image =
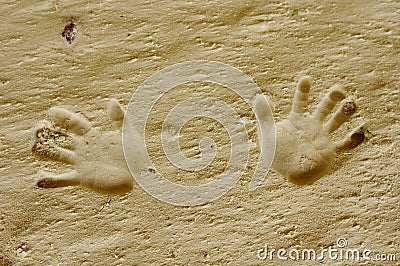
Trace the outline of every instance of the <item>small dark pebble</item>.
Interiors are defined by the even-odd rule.
[[[66,25],[63,32],[62,31],[62,36],[66,38],[67,41],[71,44],[74,40],[76,37],[77,32],[77,28],[76,24],[71,22],[70,24]]]

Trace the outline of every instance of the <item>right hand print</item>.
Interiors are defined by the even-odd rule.
[[[354,114],[356,110],[356,106],[355,101],[350,98],[346,98],[345,93],[341,87],[337,85],[333,86],[320,102],[315,110],[311,115],[306,112],[307,103],[308,96],[311,85],[311,79],[308,75],[299,80],[292,105],[291,111],[287,119],[276,124],[276,136],[277,140],[274,160],[272,166],[277,172],[284,176],[291,182],[298,185],[303,185],[312,184],[330,171],[335,159],[336,153],[346,150],[354,148],[364,141],[366,129],[364,123],[356,128],[342,140],[333,141],[329,138],[329,134],[336,130]],[[262,114],[266,107],[261,98],[256,98],[254,105],[256,113]],[[342,101],[341,105],[324,124],[325,118],[331,113],[337,102]]]

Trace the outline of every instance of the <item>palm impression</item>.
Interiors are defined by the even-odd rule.
[[[343,139],[336,141],[331,140],[329,135],[336,130],[344,123],[349,120],[356,110],[356,104],[354,100],[350,98],[346,98],[346,95],[342,88],[338,85],[333,86],[323,98],[312,114],[306,112],[308,104],[308,96],[311,85],[311,79],[308,75],[299,80],[295,93],[290,113],[288,118],[276,124],[276,134],[277,140],[274,160],[272,166],[276,171],[285,177],[291,182],[298,185],[312,184],[330,171],[335,159],[336,153],[346,150],[354,148],[364,141],[366,129],[364,124],[360,125]],[[258,117],[262,118],[268,107],[261,97],[257,97],[254,103],[254,108]],[[326,122],[325,120],[332,111],[338,102],[342,102],[340,106],[330,117]]]

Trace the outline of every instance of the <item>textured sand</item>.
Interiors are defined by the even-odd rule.
[[[197,1],[193,2],[153,1],[25,1],[3,0],[0,5],[0,102],[1,106],[0,223],[0,265],[321,265],[348,265],[347,261],[333,260],[301,262],[257,259],[257,251],[267,245],[272,248],[322,249],[336,246],[337,238],[347,238],[349,248],[370,249],[375,254],[395,254],[400,261],[399,170],[400,135],[399,56],[400,3],[396,1],[282,1],[252,1],[250,5],[239,1]],[[175,207],[152,198],[137,185],[126,196],[112,197],[102,196],[81,188],[40,189],[35,186],[38,169],[63,173],[73,168],[64,164],[40,160],[32,156],[32,129],[38,121],[46,118],[47,110],[53,106],[63,107],[83,115],[101,132],[115,130],[115,124],[109,123],[105,114],[108,98],[115,97],[126,107],[136,88],[156,71],[176,63],[197,59],[219,61],[238,68],[250,76],[273,101],[275,120],[280,121],[288,114],[297,78],[302,75],[312,75],[314,82],[310,95],[312,109],[331,84],[342,83],[347,92],[358,99],[359,110],[350,122],[342,127],[336,136],[343,136],[362,121],[369,121],[369,140],[354,150],[338,156],[335,171],[311,186],[299,187],[289,183],[272,170],[262,186],[250,194],[248,187],[258,150],[253,148],[248,170],[233,189],[220,199],[200,207]],[[170,170],[157,144],[158,123],[148,125],[150,140],[149,145],[159,166],[173,182],[206,183],[216,173],[223,171],[227,156],[223,151],[209,170],[198,175],[186,177],[176,169]],[[202,136],[194,135],[191,130],[214,125],[213,138],[225,149],[227,137],[220,125],[205,121],[194,121],[183,130],[183,151],[189,156],[195,156],[197,147],[191,140]],[[177,89],[166,95],[154,117],[163,116],[173,102],[189,96]],[[78,27],[78,36],[71,46],[60,35],[70,16],[74,16]],[[251,109],[227,90],[223,97],[244,115],[254,119]],[[193,94],[204,95],[205,91],[193,85]],[[373,265],[396,265],[396,262],[374,262]],[[250,138],[256,139],[254,128],[249,127]]]

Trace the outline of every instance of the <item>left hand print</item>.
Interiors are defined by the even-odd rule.
[[[49,172],[39,171],[39,178],[37,182],[37,186],[43,188],[52,188],[70,186],[80,186],[85,187],[102,194],[113,195],[124,194],[132,190],[133,186],[133,179],[126,165],[122,147],[121,129],[107,132],[102,132],[98,129],[92,128],[91,124],[88,120],[77,114],[62,108],[54,107],[49,109],[49,114],[51,122],[47,121],[42,121],[34,131],[34,144],[32,148],[33,153],[42,159],[51,160],[74,165],[76,170],[61,174],[57,174]],[[124,117],[124,112],[116,99],[111,99],[109,105],[108,111],[110,119],[116,121],[122,121]]]

